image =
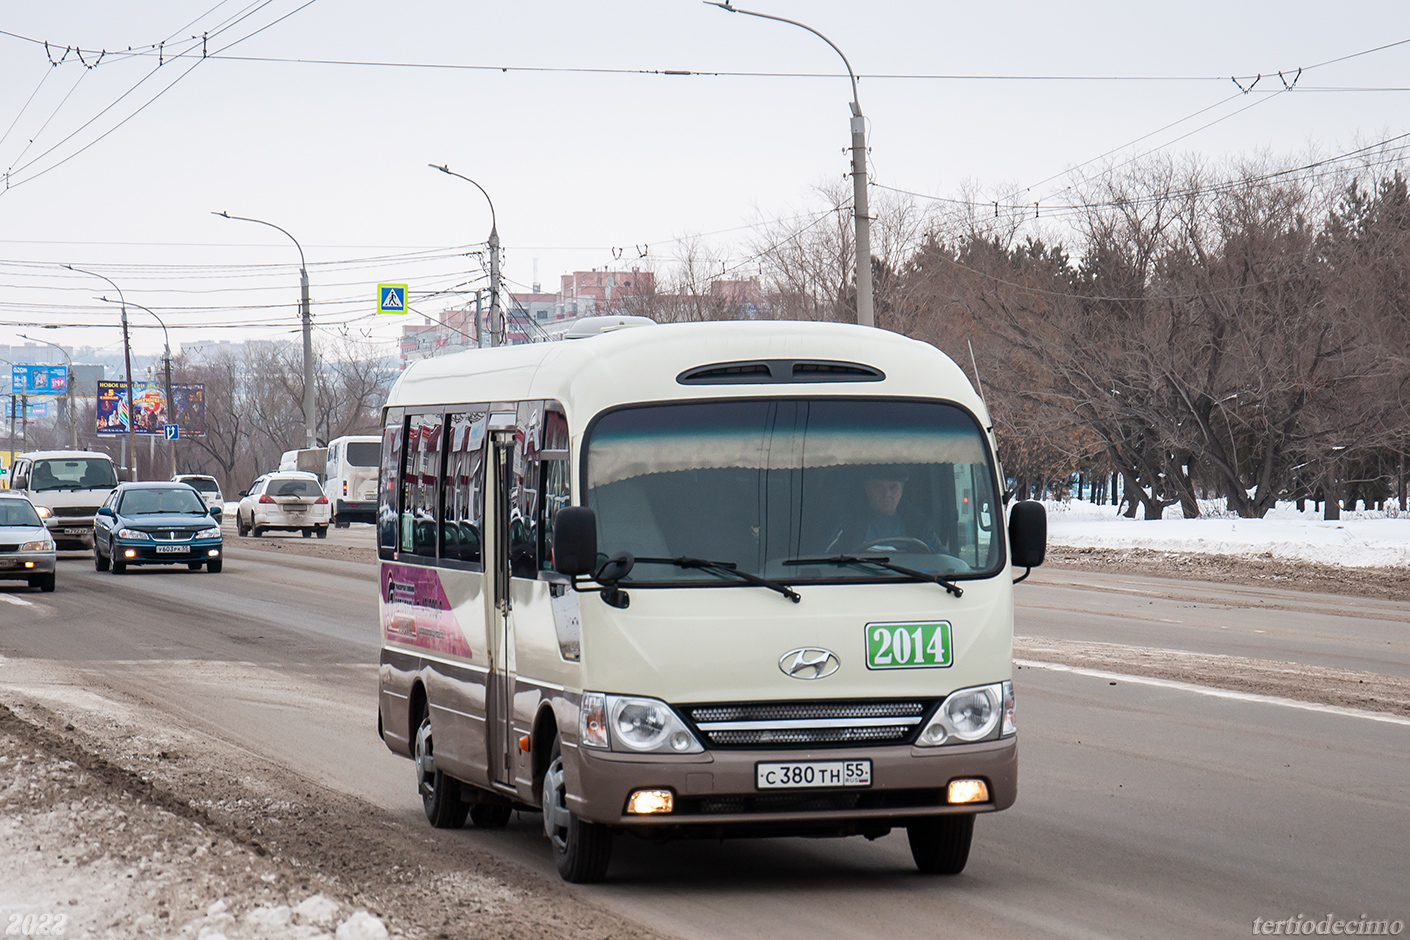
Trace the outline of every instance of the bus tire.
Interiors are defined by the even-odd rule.
[[[566,807],[566,797],[560,740],[555,738],[542,786],[544,829],[551,843],[556,865],[563,880],[577,884],[596,883],[604,878],[610,862],[613,836],[610,827],[581,820]]]
[[[912,821],[907,827],[907,835],[913,858],[919,871],[925,874],[954,875],[963,871],[966,866],[972,840],[975,814],[964,814],[935,817]]]
[[[415,737],[413,753],[419,792],[421,796],[426,817],[433,827],[451,829],[460,828],[464,823],[470,807],[462,800],[461,785],[436,767],[428,706],[423,706],[421,720]]]
[[[514,809],[510,804],[490,803],[475,803],[469,807],[469,819],[473,827],[481,829],[500,829],[505,827],[511,818]]]

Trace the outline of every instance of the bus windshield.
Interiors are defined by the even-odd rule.
[[[995,522],[1001,520],[988,447],[976,419],[956,406],[940,402],[869,399],[732,400],[633,407],[607,413],[594,424],[586,445],[586,505],[596,512],[600,551],[609,556],[623,550],[641,559],[629,575],[631,582],[743,582],[724,573],[668,563],[670,559],[699,559],[733,565],[739,571],[786,582],[905,579],[878,565],[848,559],[872,558],[953,579],[991,576],[1002,568],[1002,544]]]

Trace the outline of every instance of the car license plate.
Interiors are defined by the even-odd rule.
[[[756,789],[871,787],[871,760],[848,760],[843,761],[768,762],[756,764]]]
[[[187,553],[189,550],[189,546],[181,545],[159,545],[154,547],[157,553]]]
[[[86,535],[89,530],[78,528],[64,528],[62,531],[64,535]]]
[[[305,512],[307,507],[302,505],[289,505],[284,507],[286,512],[295,513],[301,513]]]
[[[0,569],[15,568],[20,566],[21,562],[17,559],[0,559]]]

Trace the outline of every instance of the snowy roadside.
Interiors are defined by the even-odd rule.
[[[1340,521],[1325,521],[1312,509],[1299,513],[1293,503],[1280,503],[1262,519],[1241,519],[1220,510],[1214,500],[1202,506],[1207,515],[1194,519],[1183,519],[1177,507],[1169,507],[1161,520],[1127,519],[1118,515],[1116,507],[1073,501],[1047,501],[1050,547],[1066,549],[1143,549],[1159,552],[1257,558],[1352,568],[1410,568],[1410,512],[1346,511]]]

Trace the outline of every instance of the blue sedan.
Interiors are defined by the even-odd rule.
[[[223,543],[221,529],[195,489],[183,483],[163,482],[121,483],[98,510],[94,526],[94,561],[96,570],[122,574],[129,565],[186,564],[190,570],[199,570],[203,566],[211,573],[221,572],[223,564]]]

